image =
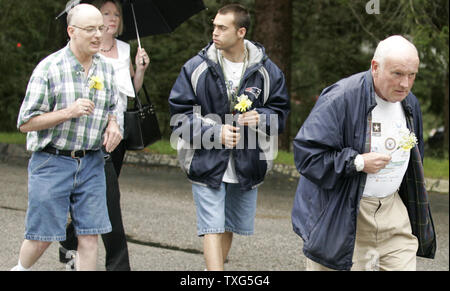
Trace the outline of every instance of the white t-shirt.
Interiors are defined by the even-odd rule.
[[[130,45],[127,43],[117,39],[116,40],[118,52],[118,58],[110,58],[100,54],[101,57],[113,66],[114,70],[115,78],[115,82],[118,88],[119,92],[119,98],[116,111],[118,116],[117,115],[117,120],[122,134],[123,136],[124,130],[124,117],[123,113],[127,108],[127,96],[134,97],[135,95],[131,78],[130,71]]]
[[[228,94],[229,96],[237,94],[239,89],[240,82],[243,72],[244,63],[235,63],[230,61],[223,57],[223,67]],[[239,181],[236,174],[235,165],[233,154],[231,154],[229,160],[227,169],[223,177],[222,181],[228,183],[239,183]]]
[[[370,151],[379,153],[390,154],[392,158],[389,164],[382,170],[375,174],[368,174],[363,194],[364,197],[376,197],[380,198],[388,196],[398,190],[408,166],[410,155],[410,151],[405,151],[401,149],[397,150],[398,144],[401,137],[405,132],[409,132],[406,125],[406,120],[404,112],[400,102],[393,103],[385,101],[376,95],[377,106],[373,109],[372,114],[371,143],[371,147]]]

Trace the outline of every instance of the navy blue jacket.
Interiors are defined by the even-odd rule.
[[[296,166],[301,175],[295,197],[292,213],[293,230],[304,240],[304,253],[306,257],[329,268],[340,270],[347,270],[351,269],[356,233],[356,223],[359,206],[367,175],[362,172],[357,172],[354,163],[355,155],[364,153],[365,149],[368,114],[376,107],[371,70],[348,77],[334,84],[323,91],[313,109],[299,131],[294,141],[294,157]],[[419,104],[416,97],[411,93],[401,102],[407,119],[413,121],[408,123],[410,130],[414,131],[418,139],[418,158],[423,157],[422,118]],[[410,161],[406,176],[415,170],[416,165]],[[435,256],[431,246],[423,255],[430,257]],[[431,221],[428,205],[425,211],[427,222]],[[417,214],[408,208],[410,218]],[[400,188],[404,188],[407,179],[405,177]],[[433,241],[434,229],[431,229],[432,233],[429,239]],[[409,188],[413,194],[416,189]],[[402,198],[407,194],[401,194]],[[415,183],[411,183],[413,188]]]
[[[191,181],[214,188],[219,188],[228,165],[229,156],[232,151],[235,159],[235,167],[241,190],[246,191],[256,187],[262,183],[273,162],[270,158],[261,158],[261,136],[272,137],[276,136],[283,131],[290,107],[288,94],[283,73],[267,56],[264,49],[260,44],[245,40],[249,60],[238,95],[245,94],[253,102],[252,107],[261,115],[265,116],[265,126],[260,125],[257,146],[248,147],[249,127],[241,128],[241,139],[244,145],[233,149],[225,149],[220,141],[222,125],[226,123],[225,115],[231,113],[223,72],[219,62],[218,51],[212,42],[184,65],[170,93],[169,101],[171,116],[171,125],[173,129],[172,144],[177,146],[180,165]],[[277,122],[270,122],[270,116],[276,116]],[[205,146],[204,141],[210,142],[214,147]]]

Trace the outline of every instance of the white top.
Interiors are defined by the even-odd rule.
[[[408,166],[410,155],[410,151],[405,151],[401,149],[397,150],[399,141],[401,137],[405,132],[409,132],[406,125],[406,119],[400,102],[393,103],[385,101],[376,95],[377,105],[372,112],[371,145],[371,152],[377,152],[386,154],[390,154],[392,158],[389,164],[382,170],[375,174],[368,174],[366,183],[363,194],[364,197],[374,197],[381,198],[390,195],[398,190]]]
[[[130,45],[127,43],[120,40],[116,39],[116,41],[118,52],[118,58],[110,58],[100,54],[99,55],[113,66],[114,70],[115,77],[115,81],[119,91],[119,97],[116,111],[118,112],[117,120],[122,134],[123,136],[124,130],[124,121],[123,112],[127,110],[127,97],[135,97],[133,86],[130,73]]]
[[[223,57],[223,67],[228,94],[229,96],[236,95],[239,88],[240,82],[243,72],[244,62],[239,63],[235,63],[230,61]],[[233,154],[231,154],[230,157],[227,169],[223,177],[222,181],[228,183],[239,183],[239,181],[236,174],[235,165]]]
[[[244,63],[243,62],[239,63],[235,63],[230,61],[225,58],[223,58],[223,69],[225,74],[225,78],[227,90],[229,96],[233,95],[237,95],[237,90],[239,89],[240,81],[242,76]]]

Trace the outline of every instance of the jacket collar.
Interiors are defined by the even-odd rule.
[[[244,40],[244,44],[248,52],[248,68],[261,63],[267,59],[267,55],[265,54],[265,50],[263,46],[256,42],[253,42],[248,40]],[[199,53],[201,57],[208,60],[214,64],[219,64],[219,58],[220,52],[215,46],[213,42],[211,42]]]
[[[364,94],[366,97],[366,114],[369,114],[376,106],[377,105],[375,97],[375,93],[371,71],[370,69],[365,73],[364,77],[366,86],[364,88]]]

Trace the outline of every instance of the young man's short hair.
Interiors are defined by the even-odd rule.
[[[235,4],[229,4],[221,8],[218,12],[218,14],[224,15],[229,13],[233,13],[235,18],[235,26],[238,30],[239,29],[243,26],[246,30],[248,32],[250,25],[250,15],[247,9],[243,6],[239,4],[233,3]]]

